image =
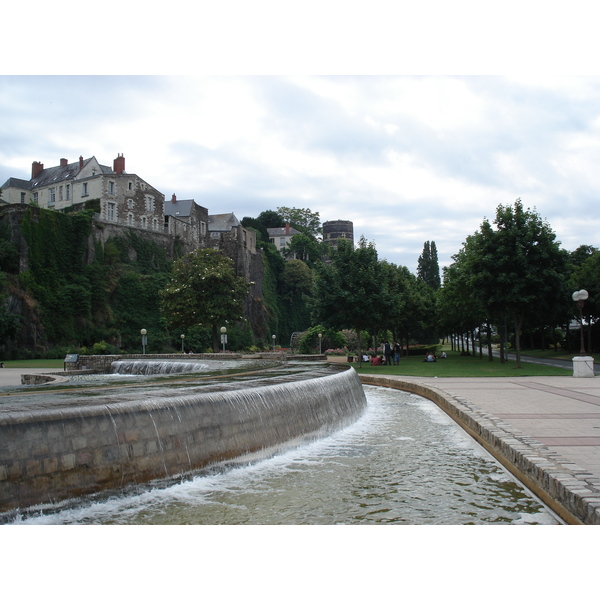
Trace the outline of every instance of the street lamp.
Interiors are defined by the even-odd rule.
[[[147,330],[145,329],[141,329],[140,331],[142,338],[142,348],[144,356],[146,352],[147,339],[146,334],[147,334]]]
[[[579,310],[580,322],[580,355],[583,356],[585,355],[584,339],[583,327],[582,312],[584,302],[589,296],[588,292],[583,289],[573,293],[572,298],[577,304]]]
[[[181,347],[182,355],[184,352],[184,341],[185,335],[183,334],[180,335],[181,341]]]
[[[227,338],[226,334],[227,330],[224,326],[220,328],[221,336],[221,340],[222,344],[223,352],[225,352],[226,342],[227,344]]]
[[[322,354],[322,333],[320,333],[318,334],[319,344],[319,354]]]
[[[273,351],[275,351],[275,345],[276,335],[274,334],[272,335]]]

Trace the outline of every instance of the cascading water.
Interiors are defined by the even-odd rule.
[[[214,466],[182,481],[148,485],[131,494],[120,494],[101,502],[85,502],[57,513],[15,521],[25,524],[369,524],[553,524],[560,522],[458,426],[433,403],[418,396],[390,389],[367,387],[368,408],[360,419],[331,435],[273,455],[261,452]]]
[[[215,366],[206,362],[196,361],[187,361],[165,360],[160,361],[148,360],[130,360],[126,361],[116,361],[111,364],[111,374],[141,375],[158,375],[180,373],[192,373],[207,372]]]
[[[101,394],[95,389],[62,390],[38,403],[30,398],[26,407],[5,405],[0,418],[0,473],[5,475],[0,491],[0,511],[50,503],[49,507],[74,496],[100,493],[157,479],[187,475],[208,465],[249,453],[303,439],[324,435],[357,419],[366,407],[365,394],[354,370],[332,374],[327,368],[306,368],[284,372],[274,370],[271,376],[249,380],[202,384],[195,381],[171,385],[162,382],[112,389]]]

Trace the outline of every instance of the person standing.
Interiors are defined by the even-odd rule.
[[[396,341],[394,344],[393,349],[393,361],[395,366],[399,365],[400,364],[401,356],[401,348],[400,344]]]
[[[393,363],[393,353],[391,345],[390,345],[388,340],[385,340],[383,344],[383,352],[385,356],[386,365],[390,365],[390,367]]]

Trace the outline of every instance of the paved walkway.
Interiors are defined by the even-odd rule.
[[[600,378],[548,377],[466,378],[446,378],[383,376],[388,378],[413,383],[435,391],[440,391],[454,399],[459,409],[472,416],[488,430],[492,430],[499,439],[511,439],[510,443],[519,448],[519,454],[534,457],[534,462],[557,478],[575,478],[575,487],[581,488],[581,495],[591,499],[598,507],[598,522],[600,522]]]
[[[8,386],[21,386],[21,374],[40,374],[54,372],[52,368],[0,368],[0,388]]]

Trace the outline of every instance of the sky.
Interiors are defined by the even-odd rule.
[[[468,45],[456,44],[465,35],[453,28],[450,43],[428,61],[408,66],[391,52],[378,55],[380,34],[395,32],[405,46],[392,45],[391,50],[407,50],[414,38],[401,20],[391,26],[378,18],[379,31],[363,37],[372,48],[369,65],[350,40],[355,27],[368,29],[369,20],[387,3],[374,2],[372,15],[342,21],[347,26],[341,36],[348,60],[328,61],[338,47],[317,28],[318,49],[304,65],[296,52],[285,53],[281,30],[273,33],[278,44],[267,54],[264,46],[242,42],[260,38],[260,26],[242,36],[243,13],[233,28],[237,49],[226,54],[224,39],[211,37],[206,22],[200,28],[210,41],[184,43],[190,26],[178,20],[178,33],[165,35],[132,54],[122,54],[121,43],[78,50],[80,44],[65,46],[67,60],[46,60],[40,48],[27,60],[0,74],[0,184],[10,176],[29,179],[33,160],[55,167],[61,158],[95,157],[109,167],[117,154],[125,155],[127,172],[135,173],[169,197],[192,198],[211,213],[234,212],[239,219],[282,207],[309,208],[323,220],[352,220],[356,242],[362,236],[375,244],[380,258],[415,271],[425,241],[436,242],[440,267],[449,265],[468,235],[475,232],[485,218],[493,221],[498,205],[513,204],[517,198],[549,222],[563,248],[572,251],[582,244],[600,246],[600,76],[584,68],[574,75],[564,65],[565,45],[542,37],[542,44],[532,44],[526,25],[516,25],[510,14],[498,17],[501,31],[492,39],[503,40],[502,57],[518,44],[512,63],[499,61],[496,53],[486,54],[485,69],[477,62],[487,30],[463,26],[470,36]],[[569,18],[557,12],[554,20],[536,15],[536,21],[551,29],[566,26]],[[459,69],[443,61],[446,54],[462,60],[468,51],[469,58]],[[587,20],[579,18],[575,40],[585,38]],[[429,31],[440,35],[441,21],[429,21]],[[545,50],[551,66],[538,60],[541,48]],[[163,24],[166,32],[176,23],[172,15]],[[280,46],[287,61],[275,61]],[[193,48],[196,60],[181,60]],[[201,60],[209,48],[215,61]],[[309,22],[296,15],[301,27]],[[261,2],[274,10],[280,5]]]

